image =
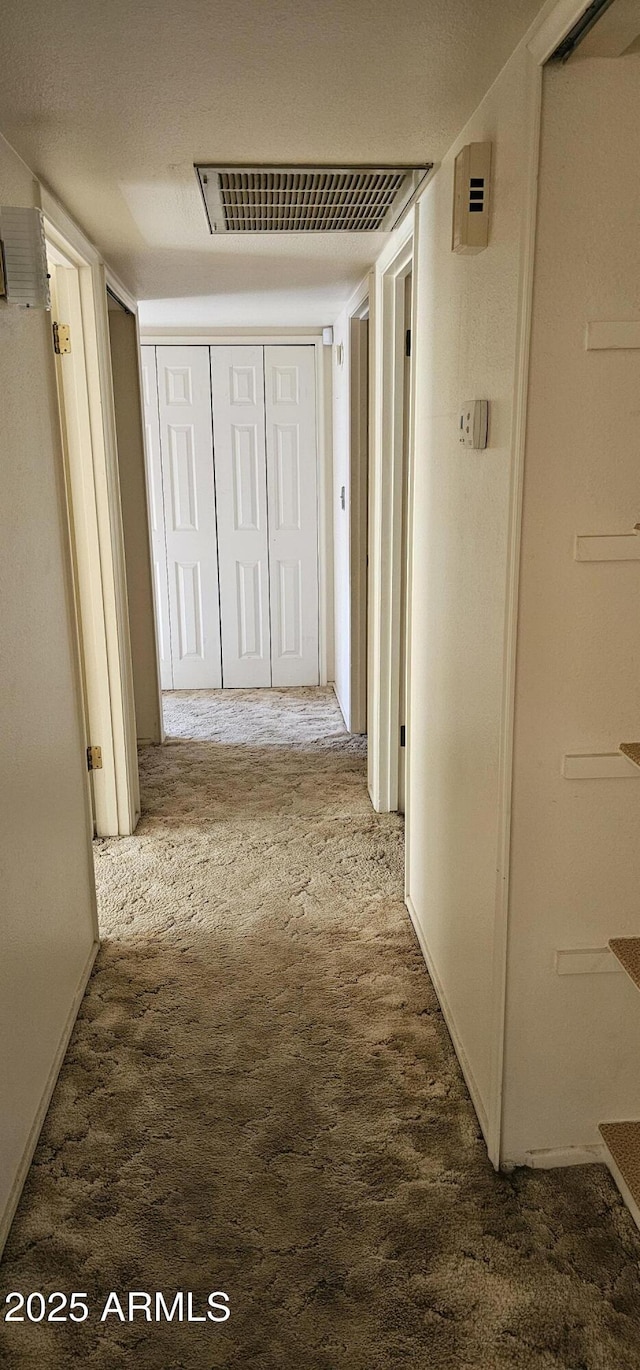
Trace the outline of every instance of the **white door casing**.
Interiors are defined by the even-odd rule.
[[[174,689],[216,688],[222,685],[219,608],[216,590],[218,579],[209,351],[205,346],[187,347],[164,347],[156,349],[166,544]]]
[[[268,535],[264,395],[264,362],[262,346],[211,347],[211,365],[218,530],[223,681],[224,687],[262,687],[271,685]]]
[[[275,687],[319,684],[317,473],[314,350],[311,346],[265,346],[265,393],[269,535],[272,683]]]
[[[173,689],[173,680],[165,526],[156,363],[156,348],[144,345],[141,349],[141,367],[145,441],[147,464],[149,501],[149,513],[151,532],[154,594],[156,610],[157,637],[161,688],[165,690]]]

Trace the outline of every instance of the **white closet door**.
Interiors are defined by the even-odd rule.
[[[267,506],[265,440],[263,347],[227,347],[211,347],[215,459],[219,549],[223,682],[225,687],[258,687],[271,685]]]
[[[174,689],[216,688],[222,685],[217,585],[218,577],[209,352],[207,346],[157,347],[158,386]]]
[[[149,508],[151,531],[154,591],[161,688],[169,690],[173,688],[169,607],[169,596],[167,572],[159,417],[155,347],[144,345],[141,349],[141,361]]]
[[[315,390],[315,349],[311,346],[266,346],[265,350],[265,373],[272,660],[272,685],[277,686],[314,685],[319,684],[318,621],[318,546]]]

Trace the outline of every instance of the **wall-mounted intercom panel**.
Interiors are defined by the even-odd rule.
[[[467,144],[458,154],[455,160],[452,248],[456,253],[472,254],[482,251],[488,245],[489,213],[489,196],[491,161],[491,143],[487,142]]]

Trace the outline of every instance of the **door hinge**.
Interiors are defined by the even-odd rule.
[[[54,351],[56,355],[62,355],[71,353],[70,325],[53,322],[53,331]]]
[[[411,357],[411,329],[406,329],[405,346],[405,353],[406,357]]]
[[[406,725],[400,725],[400,747],[404,748],[406,744]]]
[[[96,745],[91,745],[86,748],[87,768],[89,772],[103,768],[102,751],[101,747]]]

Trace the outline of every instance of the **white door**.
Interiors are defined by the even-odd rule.
[[[313,346],[265,346],[265,375],[270,583],[272,682],[274,686],[318,685],[319,681],[317,471],[315,403],[315,359]]]
[[[167,568],[160,440],[160,432],[155,347],[144,345],[141,349],[141,362],[149,509],[151,531],[154,591],[161,688],[168,691],[173,688]]]
[[[209,351],[207,346],[181,347],[160,346],[156,349],[169,601],[174,689],[214,688],[222,686],[218,589],[218,576]]]
[[[219,558],[223,685],[227,687],[258,687],[271,685],[267,500],[265,439],[263,347],[224,347],[211,347],[211,362]]]

